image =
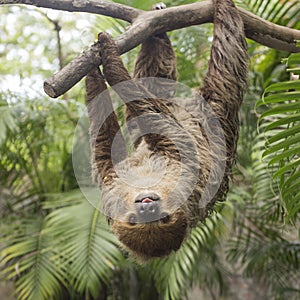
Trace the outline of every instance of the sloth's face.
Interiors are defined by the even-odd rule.
[[[193,182],[190,177],[191,172],[187,172],[184,168],[181,163],[155,154],[147,151],[145,151],[144,155],[132,157],[126,162],[123,162],[115,168],[118,176],[103,186],[102,193],[103,210],[112,225],[112,229],[126,248],[141,259],[147,259],[153,257],[159,257],[167,255],[173,250],[178,250],[182,243],[186,234],[189,223],[189,211],[187,205],[187,200],[193,190],[193,185],[188,184]]]

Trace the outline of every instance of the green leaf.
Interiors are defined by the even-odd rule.
[[[271,85],[266,88],[264,92],[264,94],[266,94],[272,92],[280,91],[293,90],[300,90],[300,82],[296,80],[292,80],[292,81],[279,82]]]
[[[268,146],[271,144],[276,142],[282,139],[285,139],[291,137],[289,136],[293,136],[298,133],[300,136],[300,122],[299,124],[295,124],[291,126],[291,127],[284,130],[278,133],[267,139],[266,144]]]
[[[297,103],[292,103],[279,105],[274,107],[275,108],[270,109],[261,115],[260,119],[261,119],[265,118],[269,116],[281,114],[281,113],[294,112],[300,109],[300,101],[295,102]],[[300,94],[299,95],[300,97]]]
[[[300,158],[285,164],[284,167],[279,168],[273,175],[274,178],[281,176],[290,171],[291,171],[295,170],[299,165],[300,167]]]
[[[277,144],[273,145],[267,149],[267,150],[263,152],[263,157],[267,156],[268,155],[276,152],[279,150],[286,148],[288,148],[294,145],[294,144],[298,144],[300,141],[300,136],[298,135],[290,137],[289,137],[285,140],[284,141]]]
[[[296,201],[299,189],[300,157],[300,117],[299,113],[300,107],[300,97],[299,88],[300,84],[299,80],[280,82],[272,85],[265,90],[265,94],[272,92],[266,96],[263,100],[259,102],[257,106],[264,104],[268,104],[268,109],[260,116],[261,124],[261,128],[264,128],[267,138],[265,144],[266,149],[261,156],[266,159],[267,165],[272,168],[272,176],[275,185],[277,181],[281,196],[281,204],[286,211],[286,220],[291,221],[296,219],[299,212],[299,207]],[[295,64],[300,64],[300,55],[293,55],[289,62]]]
[[[284,125],[299,121],[300,123],[300,113],[294,113],[296,114],[288,115],[285,117],[281,117],[279,120],[271,122],[270,124],[265,127],[265,131],[268,131],[274,129],[283,125]]]
[[[288,66],[290,66],[296,64],[300,64],[300,53],[292,53],[288,58],[288,60],[287,58]]]
[[[299,146],[293,147],[293,148],[282,151],[282,153],[274,155],[274,157],[271,157],[273,158],[269,160],[268,164],[271,165],[279,162],[285,159],[288,161],[290,157],[291,157],[300,153],[300,144]]]

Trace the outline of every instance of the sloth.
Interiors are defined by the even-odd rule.
[[[192,228],[205,219],[213,209],[216,201],[225,201],[232,170],[235,161],[239,124],[238,113],[247,85],[248,56],[242,20],[232,0],[214,0],[214,34],[208,68],[202,87],[197,88],[190,96],[177,95],[177,80],[176,57],[170,41],[166,33],[156,34],[146,39],[142,44],[135,66],[133,79],[129,74],[120,58],[117,45],[107,33],[100,33],[98,37],[103,67],[103,75],[98,66],[90,71],[86,78],[86,101],[90,123],[90,138],[92,153],[92,165],[94,177],[101,189],[102,197],[102,209],[109,223],[125,249],[136,258],[143,260],[166,256],[179,249]],[[112,104],[112,93],[116,94],[123,101],[125,109],[125,124],[121,131],[117,115]],[[165,7],[159,3],[152,9],[161,9]],[[107,89],[106,82],[111,86],[112,90]]]

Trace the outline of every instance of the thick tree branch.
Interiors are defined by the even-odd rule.
[[[213,21],[213,8],[212,1],[206,1],[164,9],[159,11],[152,11],[146,12],[123,5],[102,0],[0,0],[0,4],[24,4],[50,8],[61,10],[87,12],[95,13],[125,20],[132,23],[131,27],[124,33],[115,39],[120,49],[120,53],[124,53],[137,46],[152,34],[186,27],[211,22]],[[300,48],[297,48],[295,41],[300,39],[300,31],[277,25],[267,21],[243,9],[239,9],[244,23],[246,36],[254,40],[263,45],[280,50],[284,50],[290,52],[300,52]],[[87,74],[91,70],[93,66],[101,64],[101,58],[99,54],[99,47],[97,43],[77,57],[59,72],[55,74],[49,79],[45,81],[44,88],[47,94],[52,97],[58,97],[67,91]]]
[[[52,9],[59,10],[74,12],[86,12],[90,13],[103,15],[124,20],[130,22],[131,22],[143,11],[128,6],[108,1],[102,0],[0,0],[0,5],[15,4],[19,4],[32,5],[38,7],[48,8]]]

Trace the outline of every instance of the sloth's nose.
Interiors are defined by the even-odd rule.
[[[137,212],[139,219],[142,223],[151,222],[157,221],[159,218],[159,210],[160,212],[158,201],[154,201],[149,198],[144,198],[146,199],[142,202],[136,203],[137,207]]]

